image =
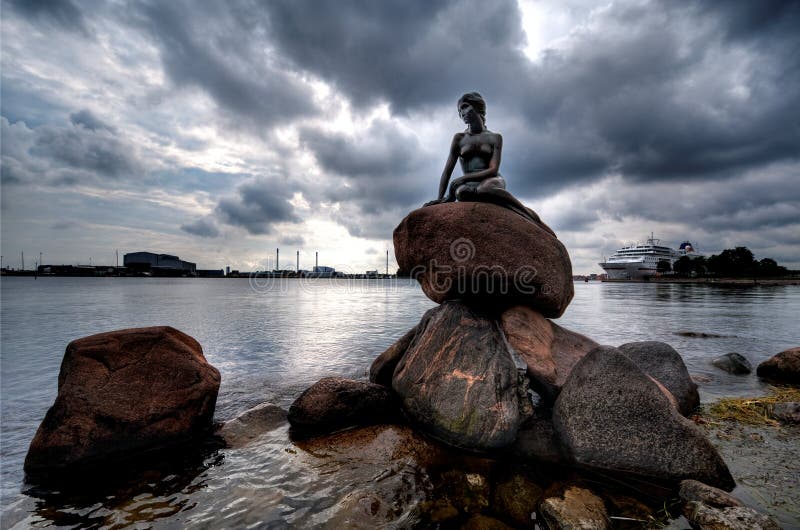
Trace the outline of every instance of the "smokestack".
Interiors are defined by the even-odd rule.
[[[279,248],[276,248],[276,265],[275,270],[280,270],[279,267]]]
[[[315,254],[315,266],[318,270],[318,251],[316,251]]]
[[[297,260],[296,267],[296,272],[300,273],[299,272],[299,250],[297,251],[297,255],[296,262]]]
[[[389,252],[387,248],[386,255],[386,274],[388,277],[388,270],[389,256]]]

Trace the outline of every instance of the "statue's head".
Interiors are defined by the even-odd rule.
[[[486,107],[485,101],[479,93],[475,92],[469,92],[461,96],[458,101],[457,106],[459,111],[459,115],[465,120],[464,110],[465,104],[468,105],[477,112],[483,122],[485,123]]]

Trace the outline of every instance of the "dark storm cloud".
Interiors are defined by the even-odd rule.
[[[70,115],[70,122],[76,126],[81,125],[92,131],[96,131],[104,129],[112,133],[116,133],[115,129],[104,122],[97,117],[90,111],[86,109],[81,110]]]
[[[238,196],[220,200],[216,208],[216,212],[223,221],[229,224],[245,228],[249,233],[259,235],[272,233],[275,223],[298,223],[302,221],[289,201],[295,190],[284,180],[273,178],[259,178],[239,186]]]
[[[301,236],[286,236],[280,239],[280,245],[297,246],[303,246],[305,243],[305,239]]]
[[[277,0],[262,5],[269,12],[270,34],[280,50],[299,68],[310,71],[330,81],[347,94],[355,106],[367,106],[383,100],[389,102],[398,113],[429,104],[453,103],[458,94],[477,88],[502,87],[525,62],[519,49],[524,41],[517,4],[513,1],[483,2],[476,0],[446,1],[421,1],[395,0],[380,2],[363,1],[319,2],[312,0]]]
[[[363,213],[373,214],[390,207],[404,206],[421,200],[432,192],[424,193],[424,183],[432,178],[430,169],[424,166],[427,159],[417,137],[411,133],[400,129],[397,124],[387,120],[375,120],[367,129],[357,131],[352,135],[325,132],[308,127],[302,128],[300,136],[303,145],[312,152],[327,178],[317,190],[316,197],[319,201],[340,203],[347,202],[357,205]],[[429,184],[432,190],[435,184]]]
[[[77,5],[70,0],[7,0],[4,4],[10,6],[19,14],[34,21],[41,21],[71,31],[79,32],[86,36],[90,35],[83,13]]]
[[[800,139],[800,33],[797,28],[799,2],[642,3],[630,5],[616,3],[595,13],[589,22],[566,38],[566,46],[546,52],[532,64],[520,54],[524,39],[516,3],[476,4],[470,0],[425,4],[424,8],[402,3],[339,2],[332,4],[289,0],[268,3],[270,27],[278,49],[299,67],[334,83],[357,107],[387,100],[395,111],[423,110],[434,103],[448,105],[463,91],[478,89],[487,97],[490,128],[494,115],[507,125],[503,170],[519,194],[541,197],[574,183],[618,173],[631,180],[657,180],[726,179],[763,164],[798,158]],[[336,155],[316,148],[321,163],[334,166]]]
[[[231,122],[244,122],[249,126],[264,129],[274,126],[275,122],[310,114],[315,109],[310,88],[280,66],[280,58],[272,57],[268,51],[269,45],[258,12],[263,8],[252,4],[250,14],[244,12],[244,3],[227,8],[225,4],[210,3],[200,6],[193,3],[159,2],[137,6],[132,12],[132,20],[151,35],[159,49],[165,72],[175,85],[197,87],[206,92],[223,112],[233,112]]]
[[[180,228],[187,233],[201,237],[208,238],[218,237],[219,233],[219,230],[213,220],[201,218],[189,223],[183,224]]]
[[[31,182],[57,185],[83,183],[93,183],[106,179],[119,180],[137,175],[144,170],[134,147],[106,130],[93,130],[74,123],[65,127],[44,125],[30,129],[22,122],[11,124],[2,117],[2,161],[4,182],[11,183]]]

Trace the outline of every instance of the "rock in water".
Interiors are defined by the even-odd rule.
[[[601,346],[588,354],[575,366],[553,408],[553,422],[563,446],[576,464],[597,469],[624,472],[676,482],[685,479],[694,479],[729,491],[735,486],[732,476],[721,457],[699,428],[677,411],[651,378],[639,369],[635,363],[616,348]]]
[[[420,323],[418,335],[395,369],[392,387],[401,398],[405,413],[430,434],[452,445],[473,450],[487,450],[505,447],[514,441],[520,424],[530,415],[531,409],[528,399],[524,363],[510,351],[495,319],[481,314],[476,310],[457,302],[448,302],[428,312]]]
[[[795,347],[779,353],[767,360],[761,363],[757,368],[757,376],[797,385],[800,384],[800,347]]]
[[[399,268],[415,276],[428,298],[438,303],[454,299],[471,299],[488,300],[506,305],[523,304],[535,308],[547,317],[560,317],[574,295],[571,264],[568,253],[559,240],[539,224],[529,221],[507,209],[493,204],[473,202],[453,202],[417,209],[403,219],[394,232],[394,246]]]
[[[539,313],[525,306],[516,306],[504,311],[500,318],[503,330],[509,343],[527,364],[527,373],[531,380],[531,386],[550,403],[554,401],[575,364],[584,356],[598,345],[595,341],[557,325],[545,318]]]
[[[682,358],[678,352],[668,344],[655,341],[645,341],[623,344],[618,349],[633,361],[640,369],[663,385],[676,399],[679,411],[685,416],[689,415],[699,404],[699,396],[696,384],[692,379]]]
[[[313,435],[324,434],[349,427],[379,423],[388,423],[396,420],[399,409],[396,399],[388,388],[381,385],[335,377],[329,377],[322,379],[307,389],[294,401],[288,412],[288,419],[296,433]]]
[[[604,530],[610,527],[610,521],[602,499],[594,495],[591,491],[573,486],[568,488],[561,497],[549,497],[542,502],[540,510],[547,524],[548,528],[556,530],[571,530],[575,529],[588,530]]]
[[[720,508],[710,507],[701,502],[691,501],[684,506],[684,514],[694,528],[717,530],[781,530],[780,526],[773,519],[750,508],[739,506]]]
[[[67,346],[60,370],[56,401],[48,411],[31,444],[25,460],[25,471],[30,474],[52,471],[127,457],[138,452],[175,444],[211,428],[220,381],[220,372],[206,361],[199,343],[191,337],[171,327],[152,327],[121,330],[94,335],[73,341]]]
[[[749,374],[752,370],[752,366],[748,360],[742,355],[738,353],[732,352],[716,358],[712,360],[711,364],[720,369],[729,373],[738,375]]]
[[[246,411],[219,427],[215,432],[225,443],[229,448],[236,448],[245,446],[263,434],[285,423],[287,418],[286,412],[277,405],[263,403]]]

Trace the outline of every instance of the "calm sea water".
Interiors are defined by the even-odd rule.
[[[136,484],[93,498],[72,498],[66,492],[30,492],[23,483],[22,463],[30,440],[56,395],[58,370],[66,344],[73,339],[114,329],[167,324],[194,336],[203,346],[207,359],[223,373],[216,415],[218,420],[226,420],[264,400],[287,407],[306,386],[329,374],[363,379],[372,359],[417,322],[425,310],[433,306],[413,280],[265,280],[256,285],[247,279],[8,278],[1,281],[0,399],[0,444],[3,527],[27,527],[31,525],[209,527],[309,525],[323,521],[335,498],[347,491],[316,470],[295,460],[284,429],[276,431],[255,448],[216,451],[200,463],[191,464],[192,472],[161,475],[155,483]],[[720,397],[763,393],[765,388],[755,376],[731,376],[709,366],[711,358],[734,350],[748,357],[754,365],[784,349],[800,344],[796,323],[800,308],[800,289],[793,287],[720,288],[701,285],[609,284],[577,282],[575,299],[558,323],[609,345],[641,340],[660,340],[672,344],[683,356],[692,374],[704,376],[700,396],[706,402]],[[710,332],[724,337],[703,339],[678,336],[677,331]]]

